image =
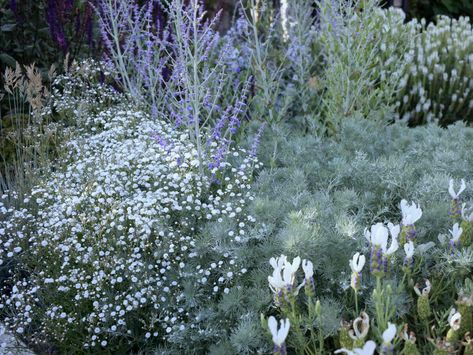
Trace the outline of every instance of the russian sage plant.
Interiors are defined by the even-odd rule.
[[[215,25],[218,17],[208,21],[203,8],[198,0],[193,0],[187,3],[180,0],[165,2],[150,2],[140,7],[135,0],[102,0],[98,9],[103,38],[109,50],[109,60],[124,90],[137,105],[143,105],[155,118],[170,122],[187,133],[192,141],[197,145],[200,175],[204,175],[204,161],[214,160],[209,169],[218,168],[232,144],[232,138],[237,132],[246,109],[248,96],[248,77],[240,75],[235,70],[228,70],[231,60],[235,55],[230,41],[222,45]],[[154,16],[164,12],[166,16]],[[210,152],[212,146],[213,156],[209,156]]]

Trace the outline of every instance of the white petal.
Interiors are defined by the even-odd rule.
[[[305,279],[310,279],[313,275],[313,264],[311,261],[304,259],[302,262],[302,267],[305,274]]]
[[[405,244],[404,243],[404,248],[407,258],[411,258],[414,254],[414,243],[411,241],[410,241]]]
[[[363,348],[364,349],[354,349],[356,355],[373,355],[376,349],[376,344],[374,341],[370,340],[366,342]]]
[[[359,272],[361,272],[365,264],[366,260],[365,256],[363,255],[361,255],[359,259],[358,266],[357,265],[358,271]]]
[[[397,330],[395,325],[389,322],[388,324],[388,328],[384,331],[382,335],[384,343],[388,344],[392,343],[390,342],[394,339]]]
[[[464,179],[462,179],[461,182],[461,186],[459,192],[457,194],[458,197],[466,188],[466,185]]]
[[[393,225],[392,223],[388,223],[388,227],[392,237],[395,238],[397,238],[400,232],[400,225]]]
[[[450,195],[453,199],[456,199],[458,197],[455,192],[453,188],[453,179],[450,179],[449,183],[449,187],[448,191]]]
[[[460,313],[458,312],[456,312],[451,318],[449,322],[451,328],[456,331],[457,330],[460,328],[461,322],[461,318],[462,318]]]
[[[397,239],[393,239],[389,248],[386,252],[387,255],[391,255],[397,251],[399,247],[399,244]]]
[[[372,243],[379,246],[384,250],[386,250],[387,243],[388,237],[388,229],[381,223],[377,223],[371,227],[371,235]]]
[[[277,322],[274,316],[270,316],[268,320],[268,328],[269,328],[271,333],[273,337],[277,337],[278,332],[277,329]]]
[[[371,243],[371,234],[369,230],[367,229],[369,228],[365,228],[364,230],[364,234],[365,240],[366,238],[368,242]]]
[[[404,215],[407,211],[407,200],[403,199],[402,198],[400,205],[401,209],[401,213]]]

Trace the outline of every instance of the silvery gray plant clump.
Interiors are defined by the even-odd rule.
[[[323,334],[333,337],[340,326],[340,320],[352,312],[353,304],[347,295],[351,295],[348,261],[356,250],[368,255],[371,249],[364,236],[364,228],[377,222],[400,221],[400,200],[415,201],[422,206],[423,216],[416,224],[418,246],[426,263],[441,262],[445,265],[456,265],[446,268],[437,267],[435,271],[457,281],[462,277],[466,265],[473,266],[471,247],[460,254],[433,255],[432,242],[441,249],[445,247],[439,239],[439,234],[448,234],[452,224],[448,215],[450,200],[447,190],[450,178],[465,178],[466,184],[471,184],[473,158],[468,152],[472,147],[473,130],[459,123],[446,130],[433,126],[411,129],[401,125],[386,126],[353,118],[342,123],[339,136],[331,141],[301,134],[290,129],[267,130],[261,142],[261,160],[266,169],[260,172],[253,188],[256,197],[250,207],[250,212],[258,222],[250,233],[260,240],[253,247],[241,249],[241,253],[249,270],[246,277],[249,281],[239,290],[231,290],[229,296],[235,296],[233,308],[226,298],[222,299],[223,310],[234,309],[234,320],[238,325],[233,327],[226,345],[227,353],[253,352],[259,349],[272,350],[270,336],[265,337],[267,344],[255,344],[256,339],[264,339],[267,326],[260,327],[257,335],[246,330],[260,324],[259,312],[269,315],[276,314],[267,305],[273,298],[267,279],[271,273],[270,258],[283,254],[291,259],[297,256],[313,261],[316,296],[320,299],[322,308],[329,316],[322,317]],[[395,294],[392,300],[400,317],[408,310],[406,302],[416,302],[405,294]],[[366,277],[358,295],[360,299],[369,301],[373,280]],[[471,204],[472,197],[470,189],[462,194],[463,201]],[[393,284],[399,283],[403,273],[392,276]],[[440,299],[438,306],[443,310],[453,305],[444,305]],[[403,265],[404,259],[396,258],[394,263]]]

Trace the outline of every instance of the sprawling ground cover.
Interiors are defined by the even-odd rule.
[[[140,6],[128,0],[98,2],[97,19],[107,53],[104,61],[66,62],[59,76],[51,69],[52,86],[45,88],[36,69],[8,71],[6,98],[13,103],[8,122],[15,122],[15,112],[29,118],[29,139],[19,129],[13,141],[13,161],[4,160],[1,172],[14,171],[18,180],[3,181],[0,203],[0,316],[7,329],[39,353],[112,353],[213,354],[272,353],[323,354],[335,351],[358,354],[471,353],[473,289],[473,179],[473,130],[471,126],[472,32],[469,20],[452,21],[442,18],[427,27],[422,21],[406,22],[398,10],[381,10],[375,2],[320,1],[313,6],[303,1],[277,8],[249,1],[234,26],[224,37],[215,32],[195,0],[186,5],[178,1]],[[155,16],[165,8],[166,16]]]

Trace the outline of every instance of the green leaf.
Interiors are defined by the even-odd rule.
[[[0,62],[2,62],[12,67],[15,67],[16,63],[16,60],[12,57],[9,55],[5,53],[0,53]]]
[[[0,27],[0,31],[5,32],[9,32],[13,31],[13,30],[16,26],[15,22],[10,24],[5,24]]]

